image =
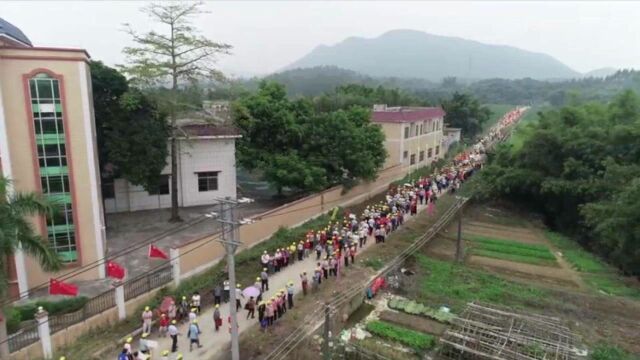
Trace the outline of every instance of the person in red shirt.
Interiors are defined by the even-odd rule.
[[[167,331],[169,324],[170,320],[168,316],[164,313],[162,313],[159,322],[159,330],[160,336],[166,337]]]

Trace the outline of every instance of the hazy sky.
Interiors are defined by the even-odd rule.
[[[234,45],[233,55],[220,59],[220,68],[231,75],[245,75],[264,74],[275,71],[304,55],[320,44],[334,44],[350,36],[374,37],[393,29],[414,29],[440,35],[455,36],[487,43],[509,45],[551,55],[575,69],[582,72],[604,67],[640,67],[640,2],[523,2],[519,1],[481,2],[391,2],[375,1],[321,2],[222,1],[205,3],[210,13],[201,15],[196,21],[203,34],[215,40]],[[131,23],[137,30],[145,30],[154,26],[138,10],[145,2],[119,1],[64,2],[60,1],[31,2],[27,1],[0,1],[0,16],[22,29],[35,45],[78,47],[87,49],[93,58],[112,64],[123,63],[121,48],[129,43],[128,36],[121,31],[123,23]]]

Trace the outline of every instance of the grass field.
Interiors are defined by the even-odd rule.
[[[416,264],[429,276],[422,277],[420,285],[420,301],[427,303],[432,306],[440,306],[444,304],[452,308],[454,313],[460,312],[466,303],[477,300],[496,304],[515,305],[527,303],[545,302],[546,292],[539,288],[520,284],[503,279],[480,270],[475,270],[465,266],[445,261],[437,260],[420,254],[415,256]]]
[[[564,257],[581,275],[587,284],[593,289],[611,295],[627,297],[635,299],[640,299],[640,289],[636,287],[628,286],[618,274],[616,269],[603,261],[593,254],[587,251],[574,241],[560,234],[548,231],[546,234],[547,239],[555,246],[562,251]]]
[[[528,125],[536,121],[537,121],[538,117],[537,113],[546,109],[539,107],[532,107],[525,113],[523,117],[517,125],[507,143],[511,145],[514,150],[521,148],[523,144],[527,134],[528,129]]]
[[[473,235],[468,235],[464,237],[473,242],[471,253],[475,255],[512,261],[540,265],[557,266],[555,257],[547,247],[543,245],[531,244],[524,244],[516,241],[495,239],[489,237]]]
[[[515,105],[503,104],[489,104],[485,105],[491,110],[491,115],[488,121],[483,124],[483,129],[481,134],[483,135],[487,133],[493,125],[495,125],[500,118],[509,111],[515,108]]]

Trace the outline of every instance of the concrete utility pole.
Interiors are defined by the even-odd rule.
[[[331,351],[329,344],[330,338],[330,306],[325,302],[324,309],[325,317],[324,328],[323,341],[322,346],[323,360],[331,360],[331,355],[330,351]]]
[[[231,360],[240,360],[239,351],[239,341],[238,326],[236,308],[236,289],[235,260],[234,255],[237,248],[240,243],[236,238],[236,234],[238,226],[235,217],[235,209],[237,202],[230,200],[222,200],[220,205],[221,207],[221,219],[218,219],[222,227],[222,242],[226,250],[230,292],[229,290],[230,300],[229,304],[231,333]]]
[[[463,209],[464,208],[460,207],[457,218],[457,231],[456,252],[456,261],[458,262],[462,262],[463,260],[463,254],[462,233],[462,215]]]

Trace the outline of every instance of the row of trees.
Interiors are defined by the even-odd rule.
[[[237,144],[238,159],[241,165],[249,170],[257,170],[281,193],[286,188],[296,191],[316,191],[338,183],[351,184],[361,179],[368,180],[374,179],[381,168],[386,157],[386,151],[383,146],[384,138],[381,128],[370,123],[370,112],[368,108],[353,106],[333,111],[317,111],[309,98],[289,99],[283,85],[272,82],[262,82],[257,92],[244,97],[235,103],[233,107],[234,122],[241,131],[243,136]]]
[[[490,163],[481,174],[478,189],[484,197],[502,197],[532,206],[544,214],[549,224],[561,231],[572,234],[586,247],[600,254],[629,274],[640,275],[640,177],[640,98],[633,91],[627,91],[617,96],[610,104],[594,103],[568,106],[539,114],[539,120],[528,127],[523,133],[524,139],[522,145],[501,147],[492,157]]]

